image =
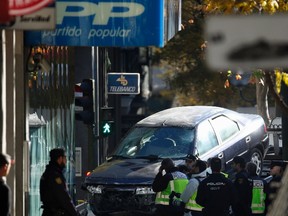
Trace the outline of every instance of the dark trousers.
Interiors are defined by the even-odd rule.
[[[174,206],[166,205],[156,205],[156,211],[155,215],[158,216],[183,216],[184,212],[184,208],[183,211],[178,208],[172,207]]]
[[[202,210],[203,216],[229,216],[229,210],[212,209],[209,209],[203,208]]]

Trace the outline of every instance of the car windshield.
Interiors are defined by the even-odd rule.
[[[193,149],[195,130],[194,128],[172,127],[134,127],[126,136],[121,142],[114,154],[118,156],[133,158],[142,158],[154,156],[161,158],[167,158],[165,157],[176,158],[182,158],[191,153],[191,149]]]

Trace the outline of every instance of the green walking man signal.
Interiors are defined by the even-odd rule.
[[[101,133],[101,135],[104,136],[109,136],[113,131],[113,123],[115,122],[109,121],[102,121],[101,128],[100,127]]]
[[[101,135],[101,136],[106,137],[110,135],[114,132],[114,119],[115,117],[114,110],[115,112],[114,107],[103,107],[101,108],[100,119],[100,123],[99,127]]]

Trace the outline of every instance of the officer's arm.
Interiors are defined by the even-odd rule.
[[[153,182],[152,187],[152,188],[154,192],[158,192],[162,191],[167,188],[168,185],[170,180],[171,180],[172,176],[171,174],[167,174],[163,176],[161,172],[159,172],[156,176]]]
[[[197,191],[197,188],[199,184],[198,179],[197,181],[194,177],[192,180],[191,178],[185,189],[181,195],[181,200],[185,203],[187,203],[192,195]]]
[[[55,192],[55,199],[56,197],[58,198],[57,200],[62,209],[64,209],[69,215],[73,216],[77,216],[78,214],[76,209],[66,188],[66,184],[63,181],[60,176],[55,176],[53,187],[53,191]]]

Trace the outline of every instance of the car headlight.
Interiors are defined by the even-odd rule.
[[[90,193],[95,194],[102,194],[103,186],[102,185],[94,186],[90,186],[92,185],[88,186],[87,185],[87,189]]]
[[[136,195],[144,195],[151,194],[155,194],[155,193],[152,188],[148,187],[139,187],[137,188],[136,189]]]

